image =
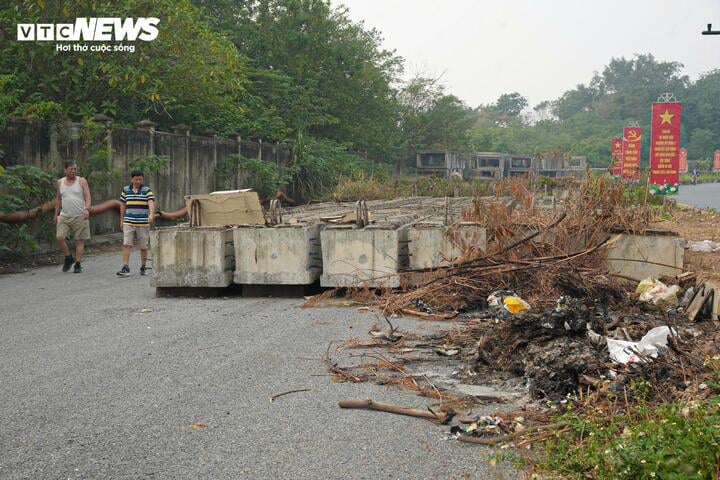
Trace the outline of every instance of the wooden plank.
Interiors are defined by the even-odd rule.
[[[705,283],[701,283],[697,288],[697,290],[687,310],[687,316],[690,321],[695,321],[698,315],[709,298],[709,294],[712,294],[712,289],[706,289]]]

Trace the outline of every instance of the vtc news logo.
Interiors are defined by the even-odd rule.
[[[17,41],[135,41],[139,40],[148,42],[154,40],[158,35],[157,26],[160,20],[154,17],[142,17],[137,19],[129,18],[76,18],[74,23],[64,23],[52,24],[48,23],[30,24],[17,24]]]

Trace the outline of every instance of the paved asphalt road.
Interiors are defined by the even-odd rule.
[[[351,309],[299,309],[300,300],[237,297],[205,299],[156,298],[147,277],[116,278],[119,254],[86,258],[84,274],[62,273],[59,267],[46,267],[0,278],[0,479],[130,478],[177,479],[215,478],[240,479],[375,479],[516,478],[509,468],[488,466],[489,449],[445,440],[447,429],[419,419],[367,411],[338,409],[337,400],[358,398],[423,407],[429,402],[408,392],[366,384],[333,384],[319,360],[331,340],[366,335],[374,316]],[[272,394],[304,387],[313,391],[284,396],[270,404]]]
[[[676,197],[678,202],[702,208],[713,208],[720,211],[720,183],[705,183],[707,184],[689,185],[684,185],[680,186],[680,190],[678,196]]]

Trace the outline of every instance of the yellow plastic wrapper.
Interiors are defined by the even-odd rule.
[[[648,277],[640,281],[636,289],[636,293],[640,293],[641,294],[649,291],[656,287],[658,281],[652,277]]]
[[[520,298],[515,296],[508,296],[503,299],[504,306],[510,313],[515,314],[530,309],[530,305],[526,302]]]

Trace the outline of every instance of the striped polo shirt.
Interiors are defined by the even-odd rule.
[[[138,191],[133,190],[132,184],[124,186],[120,199],[126,206],[125,212],[123,220],[124,224],[141,227],[149,227],[148,219],[149,213],[149,207],[148,202],[155,199],[154,195],[148,186],[141,185]]]

